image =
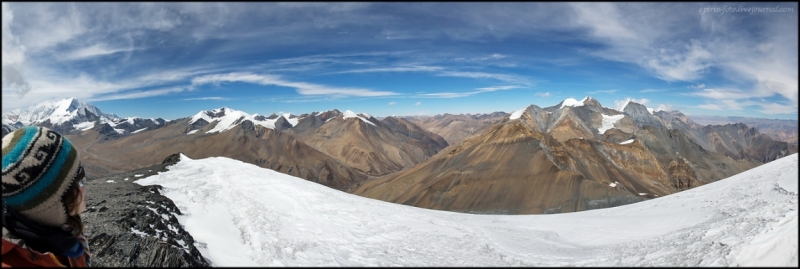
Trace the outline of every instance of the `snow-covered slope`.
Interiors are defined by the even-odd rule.
[[[139,180],[140,185],[158,184],[164,186],[163,194],[173,200],[185,215],[178,218],[197,241],[208,245],[200,251],[217,266],[600,266],[798,266],[798,208],[797,203],[798,155],[794,154],[732,177],[668,196],[619,207],[553,215],[476,215],[424,209],[364,198],[327,188],[321,185],[227,158],[189,159],[185,156],[167,172]]]
[[[598,128],[598,132],[599,134],[603,134],[608,130],[614,128],[614,124],[623,118],[624,118],[624,114],[615,115],[611,116],[603,114],[601,114],[602,118],[601,122],[602,126]]]
[[[363,117],[358,115],[354,112],[350,110],[346,110],[343,114],[343,119],[354,118],[358,118],[362,121],[371,125],[375,126],[375,124],[369,120],[367,118],[371,117],[367,114],[361,114],[364,115]]]

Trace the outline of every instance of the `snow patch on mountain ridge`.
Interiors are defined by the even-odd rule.
[[[343,114],[343,119],[354,118],[358,118],[366,123],[370,124],[371,125],[376,126],[374,123],[367,119],[363,117],[358,115],[354,112],[350,110],[346,110]]]
[[[614,124],[623,118],[624,118],[624,114],[615,115],[611,116],[603,114],[601,114],[602,118],[601,124],[602,122],[602,124],[600,128],[598,128],[598,132],[599,134],[603,134],[608,130],[614,128]]]

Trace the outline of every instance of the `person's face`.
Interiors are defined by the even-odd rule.
[[[72,216],[78,215],[86,210],[85,188],[85,175],[82,167],[80,167],[79,174],[80,179],[78,181],[80,193],[80,199],[81,201],[79,205],[75,208],[73,210],[70,214]]]

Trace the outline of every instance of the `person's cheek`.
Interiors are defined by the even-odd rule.
[[[78,214],[83,213],[86,209],[86,202],[85,191],[85,187],[81,189],[81,202],[78,208]]]

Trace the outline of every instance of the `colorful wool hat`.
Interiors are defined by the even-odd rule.
[[[77,150],[62,135],[43,127],[31,126],[15,130],[2,138],[2,200],[6,206],[15,210],[24,216],[41,224],[57,227],[67,222],[68,210],[66,206],[62,201],[66,191],[77,178],[80,164]]]

